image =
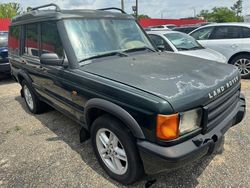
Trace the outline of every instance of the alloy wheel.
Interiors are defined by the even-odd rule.
[[[236,66],[237,66],[242,76],[245,76],[249,74],[250,72],[250,60],[245,58],[241,58],[243,59],[239,59],[233,64]]]
[[[128,168],[128,163],[127,156],[125,150],[117,136],[111,131],[107,129],[103,128],[102,128],[97,132],[96,137],[96,143],[99,154],[101,158],[105,164],[112,172],[116,174],[121,175],[125,174]]]
[[[34,108],[34,104],[32,96],[29,89],[26,85],[24,85],[23,90],[25,99],[28,106],[31,110]]]

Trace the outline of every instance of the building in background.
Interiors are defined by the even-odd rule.
[[[9,18],[0,18],[0,31],[8,31],[9,30],[10,20]]]

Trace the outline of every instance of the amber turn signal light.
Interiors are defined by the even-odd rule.
[[[179,116],[178,114],[175,114],[171,115],[158,115],[157,118],[157,123],[156,134],[157,138],[164,140],[170,140],[175,139],[179,137]]]

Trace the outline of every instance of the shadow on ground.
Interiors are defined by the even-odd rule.
[[[4,85],[14,83],[15,82],[11,76],[12,75],[1,75],[0,73],[0,85]]]
[[[107,175],[98,164],[96,159],[92,150],[91,144],[89,140],[82,144],[79,142],[79,138],[80,126],[62,114],[50,108],[49,110],[43,114],[34,116],[42,123],[42,125],[48,128],[58,136],[46,139],[47,142],[51,142],[61,140],[67,144],[75,151],[80,154],[83,161],[88,165],[95,171],[110,181],[115,185],[120,187],[122,185],[114,181],[107,176]],[[142,180],[130,187],[185,187],[196,187],[199,183],[197,179],[202,173],[213,159],[214,155],[210,155],[212,156],[206,157],[202,160],[188,165],[182,168],[166,173],[162,173],[155,175],[147,176]],[[23,99],[19,96],[15,98],[20,104],[25,111],[30,114]],[[33,133],[35,134],[39,134],[39,131]],[[152,186],[151,182],[152,180]]]

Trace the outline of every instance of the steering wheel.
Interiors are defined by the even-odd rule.
[[[127,42],[131,42],[130,38],[125,38],[121,40],[119,44],[120,47],[124,47]]]

